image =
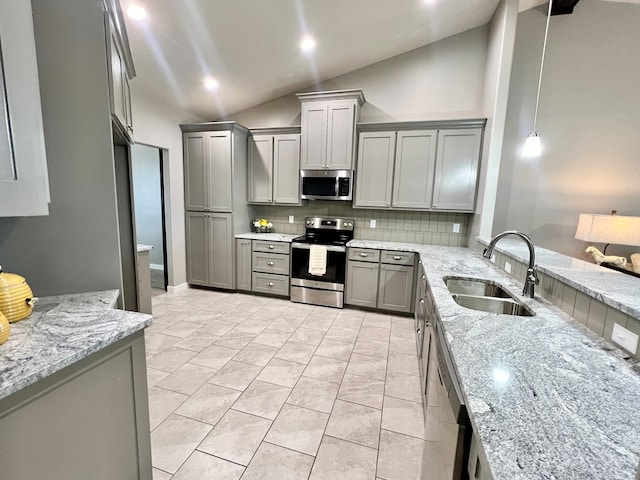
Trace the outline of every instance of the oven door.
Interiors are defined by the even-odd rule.
[[[326,289],[338,291],[344,291],[345,274],[346,266],[346,247],[338,246],[327,246],[327,266],[325,275],[313,275],[309,273],[309,264],[310,244],[304,243],[292,243],[291,256],[291,285],[321,289]]]

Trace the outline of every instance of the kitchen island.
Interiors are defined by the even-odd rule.
[[[151,479],[151,467],[144,339],[143,329],[151,324],[152,316],[114,309],[118,296],[118,290],[105,291],[41,298],[29,318],[13,324],[9,341],[0,347],[0,461],[3,480],[35,479]]]
[[[462,388],[481,458],[495,479],[635,479],[640,457],[640,416],[636,412],[640,401],[640,374],[636,362],[557,308],[537,295],[533,299],[520,296],[522,286],[477,253],[465,248],[353,240],[348,246],[411,251],[419,253]],[[536,313],[533,317],[492,314],[467,309],[455,303],[443,280],[446,275],[487,279],[498,282]],[[633,301],[625,311],[633,311]]]

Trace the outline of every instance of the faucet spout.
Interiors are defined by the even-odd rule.
[[[484,257],[489,259],[492,257],[495,246],[499,240],[508,235],[515,235],[524,240],[527,245],[529,252],[529,262],[526,277],[524,282],[523,295],[533,298],[535,287],[539,282],[535,265],[535,251],[534,246],[530,238],[525,234],[521,232],[513,230],[505,231],[494,236],[489,243],[489,245],[484,249],[483,254]]]

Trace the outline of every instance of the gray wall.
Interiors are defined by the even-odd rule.
[[[583,252],[586,243],[573,239],[579,213],[609,213],[612,208],[625,215],[640,216],[640,188],[638,171],[640,146],[640,56],[637,51],[640,44],[640,5],[634,4],[581,0],[572,15],[551,18],[537,128],[543,140],[544,151],[540,159],[522,159],[520,150],[532,126],[546,11],[544,7],[523,12],[519,16],[495,220],[494,233],[507,229],[517,229],[529,233],[538,245],[579,258],[587,258]],[[628,255],[640,249],[611,246],[607,253]]]
[[[160,161],[160,149],[135,143],[131,150],[131,157],[136,235],[137,242],[142,244],[153,245],[150,255],[150,263],[158,265],[164,265],[163,250],[162,225],[162,198]]]
[[[36,296],[120,288],[121,274],[113,151],[109,107],[105,42],[102,3],[97,0],[33,0],[32,4],[43,113],[43,119],[51,193],[50,216],[41,217],[0,218],[0,257],[4,270],[25,275]]]
[[[488,36],[488,26],[483,26],[354,71],[301,91],[313,91],[351,89],[363,89],[367,102],[361,111],[361,122],[373,122],[475,118],[483,116],[483,85]],[[289,95],[228,116],[229,120],[235,120],[250,128],[300,125],[300,103],[295,95]]]

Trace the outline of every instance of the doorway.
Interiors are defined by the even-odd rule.
[[[149,257],[152,293],[155,295],[166,292],[168,281],[166,236],[163,163],[164,151],[157,147],[136,143],[131,149],[132,182],[136,240],[139,245],[151,246]]]

